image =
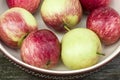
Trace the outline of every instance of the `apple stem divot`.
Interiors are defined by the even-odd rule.
[[[23,41],[27,36],[29,33],[27,33],[23,35],[18,42],[18,45],[20,48]]]

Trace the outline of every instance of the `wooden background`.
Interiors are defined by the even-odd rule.
[[[0,80],[43,80],[41,79],[40,78],[27,73],[27,72],[24,71],[20,69],[8,61],[9,60],[5,58],[1,52],[0,53]],[[110,62],[103,67],[102,69],[95,73],[85,77],[81,79],[77,79],[80,80],[120,80],[120,54]]]

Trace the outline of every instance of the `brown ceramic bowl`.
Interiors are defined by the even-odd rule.
[[[118,42],[110,46],[103,46],[103,53],[106,53],[105,56],[102,56],[97,64],[93,66],[83,69],[77,70],[71,70],[67,69],[60,61],[59,65],[56,66],[56,68],[48,70],[47,69],[43,69],[32,66],[25,63],[21,60],[20,54],[20,50],[15,50],[8,47],[4,44],[5,43],[0,42],[0,48],[1,50],[7,58],[17,66],[23,70],[24,70],[35,75],[48,80],[50,79],[51,80],[51,79],[56,80],[67,80],[74,79],[74,80],[85,76],[96,71],[97,70],[107,63],[111,61],[114,57],[118,55],[120,51],[120,41],[118,41]],[[6,10],[9,8],[7,6],[5,0],[0,0],[0,14],[1,14]],[[120,4],[119,6],[120,0],[113,0],[110,6],[112,7],[120,13],[119,8],[120,10]],[[44,23],[40,17],[40,15],[39,11],[35,14],[34,15],[39,22],[39,25],[43,25],[40,27],[44,28],[49,29]],[[78,25],[76,26],[85,26],[86,19],[85,15],[82,19],[81,23]],[[58,36],[59,40],[60,39],[62,38],[62,34],[58,33],[55,34]]]

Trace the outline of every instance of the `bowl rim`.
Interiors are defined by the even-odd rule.
[[[20,60],[11,55],[2,45],[0,41],[0,49],[3,53],[3,54],[9,58],[11,60],[17,64],[21,66],[29,69],[33,71],[41,73],[42,71],[42,73],[55,74],[59,75],[68,74],[84,73],[94,70],[108,63],[109,62],[115,57],[119,54],[120,50],[120,46],[117,47],[110,56],[107,56],[109,57],[104,60],[90,67],[82,69],[74,70],[67,71],[69,70],[64,71],[62,70],[63,71],[57,70],[52,70],[46,69],[38,68],[34,66],[32,66],[28,64],[27,64]]]

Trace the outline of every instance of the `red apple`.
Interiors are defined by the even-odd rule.
[[[80,2],[82,6],[84,11],[89,12],[93,11],[93,10],[102,6],[108,6],[110,2],[110,0],[80,0]]]
[[[113,8],[109,7],[101,7],[96,9],[88,16],[87,23],[87,28],[91,29],[92,30],[97,33],[101,40],[105,45],[109,45],[114,43],[118,41],[120,37],[120,17],[117,11],[116,12]]]
[[[38,29],[38,26],[36,20],[32,14],[26,10],[22,8],[12,8],[8,10],[3,13],[0,17],[0,36],[2,40],[3,42],[4,40],[4,43],[10,47],[15,48],[19,48],[19,46],[23,37],[24,37],[29,33],[34,30]]]
[[[60,32],[65,30],[65,28],[63,27],[67,26],[68,28],[72,28],[79,23],[82,16],[82,12],[81,5],[79,1],[80,0],[44,0],[42,5],[41,6],[41,15],[45,24],[51,28],[55,29],[55,30]]]
[[[25,9],[31,12],[31,13],[35,13],[37,9],[39,6],[41,0],[6,0],[7,4],[9,8],[16,7],[20,7]]]
[[[54,33],[49,30],[45,29],[41,29],[43,30],[37,30],[32,32],[25,38],[21,47],[21,54],[22,60],[26,63],[31,65],[34,66],[41,68],[51,68],[53,67],[58,63],[60,55],[60,45],[59,41],[57,37]]]

